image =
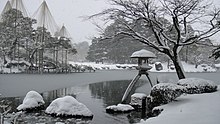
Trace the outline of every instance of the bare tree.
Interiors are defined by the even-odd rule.
[[[110,0],[110,2],[113,6],[113,8],[107,9],[101,12],[89,17],[91,18],[99,16],[105,19],[110,20],[117,18],[122,18],[126,20],[126,21],[130,21],[133,25],[128,24],[123,22],[123,19],[121,22],[122,26],[127,28],[127,30],[123,30],[111,37],[114,37],[120,34],[123,34],[133,38],[138,41],[143,43],[153,48],[162,53],[166,54],[172,61],[176,69],[177,74],[180,80],[181,79],[185,78],[184,70],[182,69],[178,54],[182,47],[185,46],[204,41],[206,39],[214,35],[220,31],[220,27],[219,18],[220,9],[217,9],[212,3],[208,3],[204,0],[156,0],[158,1],[152,0]],[[150,37],[142,32],[135,30],[135,26],[140,25],[139,21],[143,27],[150,29],[152,34]],[[188,27],[193,26],[193,33],[191,28]]]

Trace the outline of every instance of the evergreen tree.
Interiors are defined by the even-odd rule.
[[[0,22],[0,46],[2,50],[3,57],[5,58],[6,56],[11,58],[12,59],[17,59],[24,55],[25,54],[25,50],[27,50],[29,45],[30,46],[33,42],[32,37],[32,32],[33,30],[32,25],[37,22],[36,21],[28,17],[25,17],[23,16],[21,11],[14,9],[10,9],[12,10],[7,11],[3,14],[2,15],[2,22]],[[28,58],[27,56],[24,58]]]
[[[113,23],[106,27],[102,35],[103,35],[104,39],[101,37],[92,39],[92,45],[90,46],[88,54],[87,59],[91,61],[97,61],[105,59],[109,62],[118,63],[133,63],[134,60],[130,59],[131,54],[136,51],[144,48],[149,50],[154,51],[153,49],[133,39],[132,38],[122,34],[117,35],[118,33],[122,31],[126,31],[126,28],[123,28],[121,24],[120,24],[121,19],[117,20],[117,18]],[[136,24],[137,22],[129,23],[127,22],[128,25],[132,25],[134,26],[136,30],[138,30],[147,36],[151,34],[150,33],[149,29],[143,28]],[[110,37],[114,35],[116,37],[112,38]],[[138,23],[142,23],[140,22],[138,22]]]
[[[104,43],[105,43],[104,40],[101,40],[101,36],[100,38],[94,38],[92,39],[92,43],[89,48],[88,55],[86,58],[88,60],[94,62],[103,62],[103,61],[106,57],[107,51],[106,47]]]

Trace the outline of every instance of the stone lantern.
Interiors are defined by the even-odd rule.
[[[138,74],[135,77],[131,82],[127,88],[123,96],[122,101],[123,102],[124,102],[131,90],[134,85],[139,79],[142,75],[143,74],[147,77],[151,86],[152,87],[153,87],[152,83],[149,77],[148,70],[149,70],[153,67],[149,66],[149,59],[152,58],[156,58],[156,55],[153,53],[147,50],[143,49],[142,50],[134,52],[131,56],[131,58],[137,58],[138,60],[138,66],[135,68],[138,70]]]
[[[151,69],[153,67],[149,66],[149,62],[148,59],[151,58],[156,58],[155,54],[147,50],[143,49],[142,50],[134,52],[131,56],[131,58],[137,58],[138,60],[138,65],[136,69],[140,71],[138,72],[145,72]]]

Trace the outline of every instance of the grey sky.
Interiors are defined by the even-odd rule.
[[[100,12],[108,6],[106,0],[46,0],[46,1],[51,12],[54,17],[56,22],[60,27],[64,24],[72,37],[74,42],[91,41],[87,38],[90,38],[97,35],[96,27],[92,24],[92,21],[85,21],[84,22],[82,18],[80,18],[81,16],[90,15]],[[33,14],[38,8],[43,1],[44,0],[23,0],[23,1],[30,16],[34,15]],[[8,0],[0,0],[0,13],[3,9],[3,8]]]
[[[98,32],[97,33],[96,28],[92,23],[92,21],[85,21],[84,22],[82,18],[80,18],[81,16],[90,15],[100,12],[108,7],[109,7],[107,0],[46,0],[46,1],[51,12],[55,19],[55,20],[60,27],[64,24],[68,30],[73,39],[74,42],[90,41],[91,40],[87,38],[90,38],[94,36],[97,36]],[[30,16],[35,12],[43,1],[44,0],[23,0],[24,3]],[[1,12],[3,8],[8,0],[0,0],[0,12]],[[220,0],[213,0],[215,5],[219,6],[220,8]]]

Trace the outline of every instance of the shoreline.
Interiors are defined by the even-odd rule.
[[[21,96],[25,95],[28,91],[33,90],[35,90],[40,93],[53,90],[69,87],[76,86],[84,85],[88,84],[101,82],[106,81],[129,80],[131,80],[138,74],[137,70],[99,70],[94,73],[92,72],[79,73],[61,74],[4,74],[0,75],[0,91],[1,97],[12,97]],[[219,72],[207,73],[193,73],[189,72],[191,73],[186,73],[187,77],[193,77],[202,78],[214,81],[215,82],[219,85],[220,85],[219,78]],[[176,75],[175,72],[170,73],[164,72],[150,72],[150,77],[153,83],[156,84],[156,81],[158,77],[169,79],[174,82],[178,80]],[[140,79],[146,79],[143,75]]]
[[[68,87],[84,85],[94,83],[106,81],[123,80],[132,80],[132,78],[136,75],[137,71],[136,70],[134,71],[98,71],[94,73],[80,73],[60,74],[30,74],[32,75],[26,74],[8,74],[0,75],[0,92],[2,95],[1,97],[14,97],[21,96],[25,95],[28,91],[33,90],[34,90],[41,93],[44,92],[59,89]]]

